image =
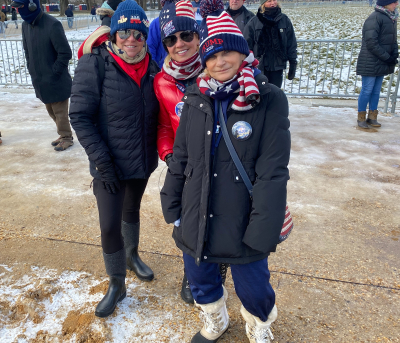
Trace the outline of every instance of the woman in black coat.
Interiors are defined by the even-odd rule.
[[[255,56],[260,62],[259,68],[268,78],[269,82],[281,88],[283,80],[283,71],[287,66],[287,61],[289,61],[289,66],[288,79],[292,80],[295,76],[297,61],[297,43],[293,26],[289,18],[281,12],[281,9],[277,0],[261,0],[261,5],[256,16],[247,24],[244,31],[244,35],[251,51],[253,51]]]
[[[398,4],[398,0],[378,0],[374,11],[366,20],[363,26],[362,35],[362,44],[360,53],[358,57],[356,73],[362,76],[362,86],[358,102],[358,126],[365,129],[369,129],[369,125],[380,128],[381,124],[377,122],[379,96],[384,76],[393,73],[398,57],[397,30],[397,23],[398,13],[396,8]],[[366,108],[369,103],[369,108],[368,119],[366,119]]]
[[[154,276],[153,271],[138,256],[139,234],[139,213],[141,200],[150,175],[157,168],[158,158],[156,145],[159,105],[153,89],[153,79],[158,70],[156,63],[152,61],[145,42],[148,32],[148,20],[143,10],[133,0],[125,0],[118,8],[111,20],[111,28],[103,26],[87,39],[83,48],[84,55],[80,58],[73,81],[70,112],[71,123],[81,144],[85,149],[90,161],[90,171],[93,177],[93,192],[96,197],[99,213],[103,254],[107,273],[110,277],[108,292],[98,305],[95,314],[100,317],[106,317],[113,312],[118,301],[122,300],[126,295],[125,282],[126,268],[132,269],[140,280],[151,281]],[[92,52],[92,45],[97,46],[96,41],[103,41],[109,31],[111,37]]]
[[[173,155],[161,194],[162,210],[167,223],[174,223],[173,238],[183,253],[186,274],[197,306],[203,310],[204,328],[193,337],[192,342],[216,342],[230,324],[226,308],[227,293],[222,285],[218,263],[230,263],[236,292],[243,305],[241,311],[247,325],[247,334],[252,343],[257,336],[257,342],[269,342],[271,324],[276,318],[275,294],[269,282],[268,255],[275,250],[284,221],[286,204],[286,185],[289,178],[288,166],[290,151],[290,139],[287,98],[282,91],[269,83],[256,67],[258,63],[233,20],[223,9],[222,1],[204,0],[200,8],[204,19],[200,28],[200,54],[203,66],[207,68],[197,79],[197,83],[187,89],[183,98],[184,103],[173,149]],[[222,133],[221,116],[226,124],[230,139],[252,184],[253,192],[251,197],[240,173],[234,163]]]

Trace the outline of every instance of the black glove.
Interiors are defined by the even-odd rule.
[[[172,154],[170,153],[171,154],[167,154],[165,158],[165,161],[168,167],[169,167],[169,165],[172,159]]]
[[[100,164],[102,165],[97,166],[97,170],[100,172],[101,180],[103,183],[104,188],[106,189],[109,194],[115,194],[119,191],[120,187],[120,185],[118,177],[117,177],[114,165],[112,162],[107,162],[105,163]]]
[[[390,56],[387,60],[385,60],[386,63],[390,65],[394,65],[398,64],[398,62],[397,57],[396,57],[394,55]]]
[[[297,62],[289,62],[289,69],[288,76],[288,80],[294,80],[292,79],[296,76],[295,75],[297,64]]]

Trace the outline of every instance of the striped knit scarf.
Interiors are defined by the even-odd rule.
[[[232,105],[232,109],[239,111],[247,111],[256,105],[260,100],[260,93],[254,77],[254,69],[259,63],[254,57],[253,53],[251,51],[239,68],[237,74],[231,79],[223,83],[207,76],[203,72],[197,79],[197,85],[202,93],[214,99],[222,101],[228,96],[234,93],[239,93]]]
[[[393,12],[392,12],[385,8],[385,7],[377,5],[375,5],[375,8],[388,15],[393,22],[394,22],[398,19],[399,15],[399,14],[396,8]]]
[[[186,80],[194,77],[198,75],[201,71],[202,67],[200,59],[200,55],[197,51],[194,55],[185,61],[179,62],[170,59],[170,60],[167,66],[165,62],[163,66],[163,71],[171,76],[177,80]]]

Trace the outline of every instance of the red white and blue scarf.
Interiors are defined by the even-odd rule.
[[[194,77],[198,75],[201,71],[202,67],[200,59],[200,55],[197,51],[193,56],[186,60],[187,61],[180,62],[170,59],[168,66],[164,63],[163,67],[163,71],[174,78],[176,80],[186,80]]]
[[[253,53],[251,52],[242,63],[238,70],[237,74],[231,79],[225,82],[220,82],[202,73],[197,79],[197,85],[202,93],[214,99],[222,101],[228,96],[234,93],[239,93],[232,105],[232,109],[239,111],[245,111],[251,109],[256,104],[260,102],[260,95],[258,87],[254,77],[254,69],[258,66],[259,62],[254,57]]]

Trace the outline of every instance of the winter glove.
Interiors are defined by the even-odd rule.
[[[170,153],[171,154],[167,154],[164,160],[166,163],[169,168],[169,165],[172,159],[172,154]]]
[[[297,62],[293,61],[294,62],[289,62],[289,69],[288,76],[288,80],[294,80],[292,79],[296,76],[295,75],[297,64]]]
[[[398,62],[397,58],[393,55],[389,57],[385,62],[389,65],[394,65],[398,64]]]
[[[97,166],[97,170],[100,172],[101,180],[103,183],[104,188],[106,189],[109,194],[115,194],[119,191],[120,187],[119,179],[118,178],[116,174],[114,166],[112,162],[107,162],[105,163],[100,164],[102,165]]]

